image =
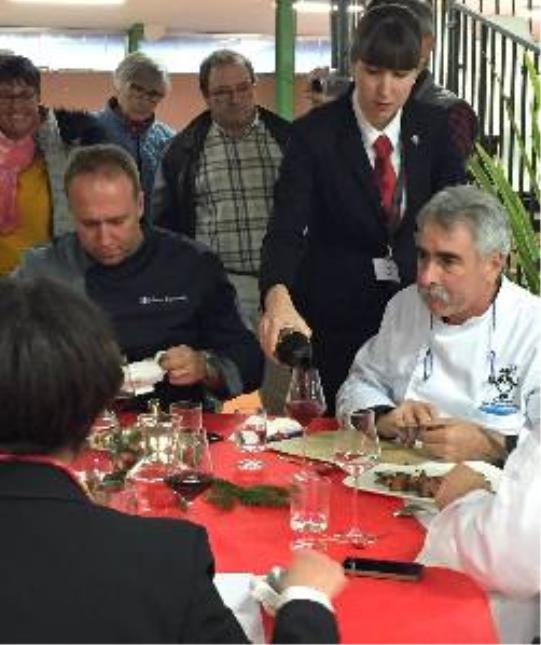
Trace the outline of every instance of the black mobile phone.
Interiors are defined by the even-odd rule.
[[[352,557],[347,557],[343,562],[343,567],[346,574],[357,576],[367,576],[372,577],[414,581],[421,577],[424,567],[422,564],[412,562]]]

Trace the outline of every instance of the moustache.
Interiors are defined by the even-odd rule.
[[[422,298],[426,301],[430,299],[434,300],[438,300],[444,304],[444,305],[448,305],[450,302],[450,296],[446,289],[440,285],[431,285],[428,287],[419,287],[419,292]]]

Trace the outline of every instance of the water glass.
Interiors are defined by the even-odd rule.
[[[91,433],[110,432],[114,432],[120,430],[120,425],[116,414],[113,409],[106,408],[96,416],[91,429]]]
[[[290,527],[295,536],[291,544],[291,549],[304,548],[313,548],[324,544],[322,537],[328,527],[329,521],[331,480],[310,471],[302,471],[293,476],[290,499]]]
[[[240,470],[251,471],[260,470],[263,466],[263,462],[255,456],[266,448],[267,432],[267,418],[265,410],[261,408],[249,409],[237,410],[234,412],[235,418],[235,425],[234,436],[237,447],[243,452],[252,456],[240,460],[237,465]]]
[[[178,432],[179,430],[198,432],[202,430],[202,402],[185,400],[186,401],[178,401],[170,404],[169,411],[174,430]]]

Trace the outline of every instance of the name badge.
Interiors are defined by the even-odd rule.
[[[400,283],[400,278],[397,264],[392,257],[387,257],[383,258],[374,258],[373,263],[375,276],[377,281],[390,281]]]

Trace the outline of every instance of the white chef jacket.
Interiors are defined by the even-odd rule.
[[[496,494],[481,490],[473,491],[456,500],[440,512],[430,523],[423,548],[417,559],[426,564],[444,566],[467,573],[491,594],[491,606],[503,642],[530,642],[534,635],[539,634],[539,615],[541,523],[541,451],[539,422],[536,422],[519,443],[506,462]]]
[[[534,394],[539,390],[540,380],[538,355],[540,299],[503,277],[501,286],[493,303],[486,312],[459,325],[449,325],[431,314],[413,285],[397,293],[387,306],[379,332],[362,346],[355,358],[347,378],[337,394],[337,417],[341,418],[355,409],[382,405],[394,407],[406,399],[429,402],[435,405],[442,416],[460,418],[506,434],[517,434],[527,422],[526,415],[533,420],[539,418],[538,403],[532,404]]]

